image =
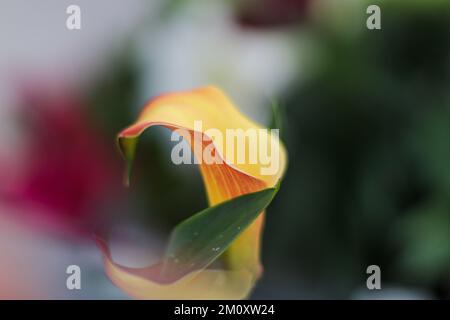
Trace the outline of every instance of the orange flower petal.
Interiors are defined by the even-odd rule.
[[[115,284],[134,297],[148,299],[236,299],[245,298],[250,292],[262,269],[260,263],[260,241],[264,217],[262,213],[231,245],[223,255],[226,263],[226,268],[218,270],[208,269],[193,272],[171,283],[159,283],[155,275],[158,265],[141,269],[133,269],[121,266],[113,262],[111,255],[105,242],[100,240],[99,245],[104,254],[105,268],[108,275]],[[149,126],[162,125],[172,130],[179,129],[186,129],[190,136],[183,136],[191,143],[191,147],[197,159],[202,158],[204,149],[209,145],[207,133],[210,129],[218,130],[225,138],[227,129],[263,129],[263,127],[250,120],[240,113],[219,89],[212,87],[206,87],[191,91],[162,95],[151,101],[144,109],[136,122],[119,134],[119,143],[125,156],[129,160],[133,159],[138,136]],[[230,153],[227,145],[214,141],[214,150],[225,162],[210,164],[203,162],[199,164],[210,205],[214,205],[241,195],[275,186],[283,174],[286,166],[286,153],[277,136],[271,134],[267,131],[258,139],[265,139],[266,144],[279,148],[278,170],[269,175],[263,173],[261,169],[265,165],[259,160],[255,163],[241,163],[235,159],[238,153],[237,146],[230,146],[235,149]],[[245,156],[257,151],[253,145],[246,144]],[[194,143],[202,138],[201,148],[195,148]],[[195,125],[196,121],[201,121],[202,125],[200,129]]]

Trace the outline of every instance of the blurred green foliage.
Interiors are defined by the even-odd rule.
[[[369,4],[379,4],[382,11],[382,31],[345,32],[330,25],[325,26],[319,23],[310,27],[311,37],[321,50],[317,71],[305,82],[293,87],[285,99],[287,117],[286,140],[290,163],[284,184],[268,215],[265,240],[265,269],[267,273],[280,269],[298,275],[306,293],[296,293],[297,297],[315,297],[322,296],[348,298],[356,288],[365,286],[366,267],[372,263],[381,266],[383,284],[411,288],[425,288],[432,296],[450,298],[450,2],[432,1],[428,4],[403,1],[373,1]],[[262,293],[269,292],[271,283],[263,281],[260,287]],[[353,19],[348,13],[345,19]]]

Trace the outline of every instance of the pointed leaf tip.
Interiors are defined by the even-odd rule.
[[[119,149],[126,162],[126,170],[124,178],[124,182],[125,186],[129,187],[130,183],[135,155],[138,139],[137,137],[130,137],[118,136],[118,143]]]
[[[278,190],[277,188],[267,188],[260,191],[239,196],[203,210],[185,220],[175,227],[172,233],[161,270],[161,278],[167,281],[173,281],[182,277],[196,270],[201,270],[205,268],[221,255],[239,235],[243,233],[254,220],[263,212],[273,199]]]

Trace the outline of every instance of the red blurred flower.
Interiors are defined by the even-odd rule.
[[[307,11],[312,0],[248,0],[239,10],[237,18],[240,24],[244,26],[259,27],[267,27],[285,25],[300,22],[306,17]]]
[[[37,215],[47,223],[61,227],[68,227],[73,231],[83,231],[92,222],[107,198],[113,199],[120,176],[120,168],[115,162],[116,158],[112,144],[101,139],[101,135],[90,122],[85,113],[85,108],[74,95],[65,93],[51,93],[34,88],[25,90],[23,97],[23,106],[20,110],[21,118],[25,120],[25,126],[29,142],[26,152],[25,166],[20,169],[21,174],[10,190],[7,199],[19,205],[31,207],[30,213]]]

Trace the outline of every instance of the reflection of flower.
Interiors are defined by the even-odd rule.
[[[107,196],[117,178],[112,155],[96,131],[89,125],[89,121],[83,114],[81,106],[73,96],[59,93],[52,95],[32,90],[26,92],[22,111],[24,120],[29,129],[29,146],[26,151],[26,158],[25,167],[20,169],[21,173],[18,179],[10,189],[6,198],[18,205],[24,205],[31,209],[32,213],[45,212],[46,222],[77,229],[90,218],[89,215],[98,208],[99,202]]]
[[[112,261],[111,255],[105,243],[101,241],[99,244],[105,255],[105,268],[109,276],[115,284],[131,295],[139,298],[174,299],[233,299],[246,297],[261,273],[260,256],[260,240],[264,216],[263,213],[238,236],[224,254],[225,269],[203,269],[192,272],[168,283],[158,282],[158,265],[142,269],[132,269],[120,266]],[[146,128],[156,125],[163,125],[170,129],[183,128],[193,133],[195,120],[203,121],[203,133],[212,127],[224,133],[227,128],[239,128],[244,130],[261,128],[259,125],[248,119],[238,111],[219,89],[207,87],[187,92],[163,95],[149,103],[142,113],[137,122],[120,133],[119,138],[125,157],[133,159],[136,139]],[[274,186],[284,172],[286,159],[284,148],[280,147],[280,169],[273,175],[262,175],[260,171],[261,163],[251,164],[234,162],[229,159],[223,163],[208,164],[204,162],[199,166],[211,206],[239,196]],[[202,156],[203,150],[192,149],[197,158]],[[215,146],[219,154],[225,154],[219,147]],[[237,164],[231,167],[229,161]],[[275,142],[280,145],[277,137]]]

